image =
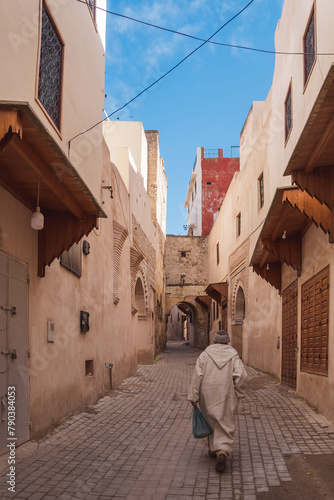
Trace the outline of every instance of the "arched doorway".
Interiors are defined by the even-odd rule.
[[[243,286],[239,286],[235,295],[234,306],[234,320],[232,326],[232,344],[239,354],[240,358],[242,358],[243,350],[243,326],[245,315],[246,307],[244,291],[242,287]]]

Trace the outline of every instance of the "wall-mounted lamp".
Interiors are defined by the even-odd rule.
[[[110,198],[113,199],[113,190],[112,186],[104,186],[103,184],[102,189],[108,189],[110,192]]]
[[[90,245],[88,241],[84,239],[82,249],[83,250],[83,254],[85,255],[89,255],[90,253]]]
[[[285,229],[282,235],[282,239],[286,239],[287,236],[286,231]]]
[[[185,282],[185,279],[186,273],[181,273],[180,278],[181,276],[180,286],[183,286]]]
[[[31,220],[31,227],[36,230],[40,230],[43,229],[44,225],[44,217],[42,213],[41,214],[39,205],[40,185],[40,180],[39,178],[38,184],[37,205],[35,210],[36,211],[32,213]]]

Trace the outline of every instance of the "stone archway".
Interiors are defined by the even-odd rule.
[[[197,315],[196,310],[193,305],[187,302],[181,302],[174,305],[171,310],[168,316],[167,327],[167,341],[178,340],[189,341],[190,345],[194,345],[195,341],[195,331],[194,326],[196,323]]]
[[[182,321],[182,315],[185,316],[184,321],[186,321],[186,325],[188,336],[187,340],[188,340],[191,347],[203,348],[207,346],[207,311],[199,304],[195,301],[195,297],[190,296],[184,297],[169,296],[166,301],[166,317],[167,333],[169,328],[172,328],[171,324],[173,323],[173,317],[171,318],[172,310],[177,306],[180,316],[180,320]],[[168,339],[168,332],[167,337]]]

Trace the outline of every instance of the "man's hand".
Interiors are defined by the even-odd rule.
[[[195,408],[197,406],[197,402],[191,401],[191,403]]]

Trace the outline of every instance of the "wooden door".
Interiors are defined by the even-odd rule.
[[[232,347],[234,347],[238,353],[240,358],[242,359],[243,349],[242,350],[243,344],[243,338],[242,340],[243,334],[242,336],[243,330],[243,324],[239,324],[235,325],[232,325]]]
[[[329,269],[328,267],[303,284],[302,288],[301,329],[301,370],[324,375],[328,375],[328,343],[329,321]]]
[[[6,451],[6,444],[9,438],[18,445],[29,439],[29,409],[28,384],[28,265],[0,252],[0,357],[0,409],[1,413],[0,424],[0,453]],[[13,423],[13,411],[15,414],[14,426],[8,426],[8,410],[11,410],[10,419]]]
[[[287,289],[283,291],[282,298],[283,303],[282,312],[282,382],[287,383],[290,387],[296,388],[297,376],[297,306],[298,298],[297,279]]]

